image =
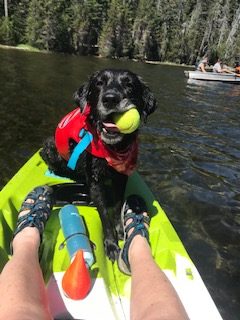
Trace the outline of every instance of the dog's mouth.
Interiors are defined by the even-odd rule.
[[[121,139],[122,141],[124,135],[120,132],[117,126],[113,121],[111,115],[109,117],[100,123],[99,124],[99,129],[101,137],[102,140],[107,144],[113,145],[114,144],[121,142]]]
[[[102,126],[102,130],[106,133],[114,134],[119,133],[120,133],[119,129],[115,123],[111,122],[102,122],[103,128]]]
[[[100,134],[102,140],[107,144],[113,145],[118,143],[122,141],[124,138],[125,134],[120,132],[119,128],[118,127],[114,121],[114,115],[117,115],[122,114],[128,110],[132,109],[133,103],[127,99],[123,99],[118,106],[116,106],[115,110],[110,111],[108,108],[107,113],[105,109],[101,114],[101,120],[98,121],[98,130]]]

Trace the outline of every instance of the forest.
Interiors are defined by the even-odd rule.
[[[208,55],[211,63],[219,56],[227,63],[234,64],[239,58],[240,37],[239,33],[240,25],[240,0],[234,0],[20,0],[0,0],[0,44],[15,46],[23,43],[42,50],[83,55],[97,55],[102,57],[136,59],[143,61],[147,60],[192,65],[202,56]]]

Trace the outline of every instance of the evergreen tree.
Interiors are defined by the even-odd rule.
[[[79,54],[99,54],[106,57],[127,57],[131,58],[166,61],[192,64],[203,55],[208,54],[212,64],[218,56],[225,58],[226,62],[234,63],[236,57],[240,55],[239,49],[240,37],[239,33],[240,23],[240,5],[239,0],[0,0],[0,43],[14,45],[21,43],[28,43],[40,49],[65,52],[75,52]]]
[[[112,0],[108,13],[108,18],[104,26],[100,37],[99,46],[99,52],[101,56],[106,57],[132,57],[133,49],[133,45],[131,33],[133,22],[133,11],[135,4],[130,2],[128,3],[124,1],[118,0]]]
[[[27,28],[26,37],[28,41],[31,45],[35,46],[40,49],[60,51],[69,51],[69,39],[67,27],[66,22],[66,18],[64,14],[69,1],[59,0],[32,0],[30,4],[29,10],[29,14],[27,20]]]
[[[234,57],[239,56],[239,48],[240,38],[239,34],[240,28],[240,5],[239,5],[233,18],[233,22],[232,20],[230,31],[227,38],[226,42],[226,46],[224,52],[224,57],[226,61],[231,61],[233,64],[237,58]]]
[[[157,11],[156,5],[154,0],[147,1],[143,0],[140,0],[136,16],[133,27],[134,56],[139,59],[146,60],[146,59],[153,60],[159,60],[158,43],[158,38],[160,18]]]
[[[72,3],[70,10],[71,20],[70,26],[71,28],[72,40],[72,44],[75,51],[81,54],[95,53],[97,48],[98,40],[99,35],[101,30],[104,13],[103,9],[106,3],[102,3],[95,0],[78,1],[76,0]]]
[[[13,28],[13,32],[14,40],[15,44],[25,43],[26,41],[26,22],[28,14],[29,2],[31,1],[27,0],[21,0],[16,4],[12,13]]]
[[[12,20],[8,17],[2,17],[0,20],[0,43],[7,45],[14,45],[13,27],[13,25]]]
[[[206,53],[207,47],[203,48],[203,52],[199,52],[200,44],[201,46],[201,41],[204,31],[204,25],[206,25],[206,14],[204,10],[203,5],[201,0],[197,0],[197,2],[193,7],[186,19],[184,32],[185,46],[186,63],[192,64],[196,62],[198,58]]]

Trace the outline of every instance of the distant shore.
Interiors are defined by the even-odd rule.
[[[5,45],[0,44],[0,48],[3,49],[14,49],[26,51],[35,52],[41,52],[45,53],[48,51],[43,51],[33,47],[29,45],[21,44],[17,46],[13,46]]]
[[[47,53],[60,53],[58,52],[42,50],[36,48],[29,45],[23,44],[21,44],[17,46],[4,45],[0,44],[0,49],[13,49],[26,51],[30,52]],[[194,68],[194,66],[193,65],[181,64],[170,62],[153,61],[149,60],[143,60],[131,59],[127,59],[137,62],[142,62],[147,64],[164,65],[175,66],[189,68]],[[101,58],[101,56],[93,56],[96,57]],[[120,60],[122,59],[120,58],[119,58]],[[112,59],[114,59],[113,57]]]

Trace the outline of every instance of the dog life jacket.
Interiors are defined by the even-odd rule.
[[[136,166],[138,150],[138,144],[136,139],[127,149],[120,152],[111,150],[101,139],[95,128],[91,126],[88,120],[88,117],[90,113],[90,106],[87,104],[81,114],[80,108],[76,108],[65,116],[58,125],[55,132],[55,141],[56,147],[59,153],[68,163],[68,166],[74,170],[77,161],[81,153],[85,150],[94,156],[100,158],[105,158],[109,165],[121,174],[129,175],[133,172]],[[73,151],[71,156],[69,148],[69,142],[72,140],[78,144]],[[74,164],[71,166],[69,162],[73,160]],[[75,152],[80,146],[81,151]],[[74,156],[77,159],[70,159]]]

